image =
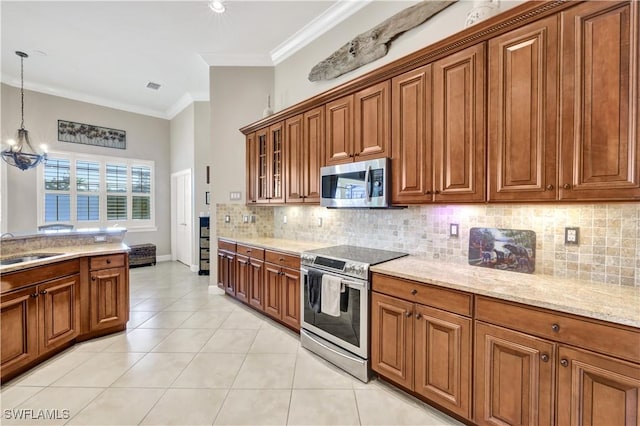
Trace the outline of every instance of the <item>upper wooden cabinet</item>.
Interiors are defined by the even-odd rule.
[[[280,203],[284,202],[284,181],[285,177],[284,168],[285,161],[284,156],[284,122],[279,122],[269,127],[256,131],[254,140],[247,139],[247,142],[255,143],[255,177],[247,176],[250,183],[253,179],[256,183],[255,198],[255,203]],[[247,151],[251,154],[252,148],[247,145]],[[247,196],[247,201],[252,202],[254,201]],[[250,159],[246,162],[250,165]]]
[[[485,200],[485,81],[485,46],[481,43],[455,53],[433,63],[433,141],[434,181],[434,200],[448,202],[468,202]]]
[[[246,185],[247,189],[246,200],[247,204],[253,203],[257,203],[257,190],[258,184],[257,173],[258,169],[257,164],[257,151],[256,134],[252,133],[246,136]]]
[[[640,199],[640,144],[638,137],[640,126],[639,100],[640,80],[638,72],[640,3],[633,2],[588,2],[582,3],[561,13],[562,36],[561,57],[561,127],[560,200],[593,200]]]
[[[320,169],[324,164],[324,108],[320,107],[291,118],[285,121],[286,181],[286,191],[285,202],[290,203],[319,203],[320,197]]]
[[[385,81],[360,91],[353,95],[349,95],[326,104],[325,108],[326,116],[326,130],[325,137],[326,165],[332,165],[377,158],[382,158],[390,154],[390,124],[391,120],[390,111],[390,81]]]
[[[551,16],[489,40],[489,74],[488,78],[489,96],[488,118],[489,124],[489,163],[488,172],[490,201],[524,201],[555,200],[557,195],[557,175],[556,162],[557,132],[558,25],[558,16]]]

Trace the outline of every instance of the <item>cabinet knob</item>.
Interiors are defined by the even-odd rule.
[[[553,190],[554,188],[554,186],[550,184],[546,186],[546,190]]]
[[[35,293],[30,294],[31,299],[32,298],[34,298],[38,297],[38,293],[37,292]]]
[[[253,251],[251,249],[247,249],[246,252],[246,253],[250,253]]]
[[[541,358],[542,361],[546,363],[547,362],[549,361],[549,355],[545,353],[543,353],[540,358]]]
[[[422,318],[422,315],[419,313],[417,313],[415,318],[418,320]]]
[[[440,194],[440,190],[436,190],[435,189],[434,194],[438,195],[436,194]]]
[[[41,289],[40,294],[44,295],[47,294],[47,290],[42,290]]]
[[[430,190],[428,190],[424,193],[427,195],[433,194],[432,193],[432,191]]]
[[[563,189],[566,189],[567,190],[571,188],[571,185],[567,183],[563,185]]]
[[[560,364],[562,365],[560,366],[566,367],[570,364],[569,363],[567,359],[561,359]]]
[[[411,318],[412,313],[413,312],[407,311],[405,313],[405,317],[409,318],[410,316]]]
[[[91,279],[93,281],[97,280],[96,279],[96,276],[92,276]]]
[[[256,200],[251,200],[252,203],[256,203]]]
[[[279,258],[279,261],[282,262],[286,259],[283,258]]]
[[[412,294],[410,295],[416,295],[418,291],[416,289],[412,289],[410,293]]]
[[[356,157],[360,155],[360,153],[355,153],[354,156],[356,156]]]
[[[111,259],[107,259],[106,262],[107,264],[111,264]]]
[[[560,326],[558,324],[554,323],[551,327],[552,331],[556,333],[559,332],[560,328]]]

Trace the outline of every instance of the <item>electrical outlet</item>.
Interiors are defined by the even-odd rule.
[[[255,223],[256,221],[256,216],[254,215],[250,215],[250,223]]]
[[[224,221],[225,223],[229,223],[231,222],[231,218],[230,215],[225,215],[224,217]]]
[[[318,218],[317,219],[317,225],[318,227],[322,227],[323,221],[324,220],[320,217]]]
[[[283,217],[283,224],[287,224],[287,217],[285,214]]]
[[[247,215],[243,215],[242,220],[243,218],[243,223],[249,223],[249,216]]]
[[[579,228],[577,227],[565,227],[565,245],[578,245],[579,243]]]
[[[459,235],[459,225],[457,224],[452,223],[448,226],[450,226],[449,231],[450,231],[449,235],[453,238],[457,238]]]
[[[94,242],[106,242],[106,236],[104,235],[98,235],[94,236]]]

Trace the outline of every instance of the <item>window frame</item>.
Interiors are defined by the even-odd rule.
[[[64,193],[70,193],[70,221],[56,223],[73,224],[77,229],[114,227],[112,226],[124,227],[131,231],[156,231],[155,214],[155,162],[151,160],[145,160],[122,157],[117,157],[80,153],[57,151],[48,152],[49,159],[69,160],[70,164],[70,190]],[[150,190],[149,194],[150,214],[150,219],[132,219],[133,209],[132,197],[142,195],[133,191],[131,167],[145,167],[150,169]],[[99,163],[99,192],[77,191],[77,161],[85,161]],[[94,194],[99,196],[99,221],[77,220],[77,195],[87,195]],[[126,192],[115,193],[107,192],[106,177],[106,164],[121,165],[126,166]],[[127,199],[127,220],[107,220],[107,196],[109,195],[125,195]],[[45,190],[45,167],[39,167],[37,175],[37,225],[42,226],[50,223],[45,222],[45,194],[56,192]]]

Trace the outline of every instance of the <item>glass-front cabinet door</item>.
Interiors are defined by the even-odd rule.
[[[268,150],[269,129],[263,129],[256,132],[256,152],[257,158],[256,162],[257,168],[256,174],[257,180],[257,189],[256,187],[257,202],[268,202],[269,192],[268,194],[269,186],[269,148]]]
[[[284,179],[283,172],[283,123],[279,123],[270,127],[271,151],[271,171],[270,175],[271,179],[270,196],[270,202],[284,202],[283,183]]]

